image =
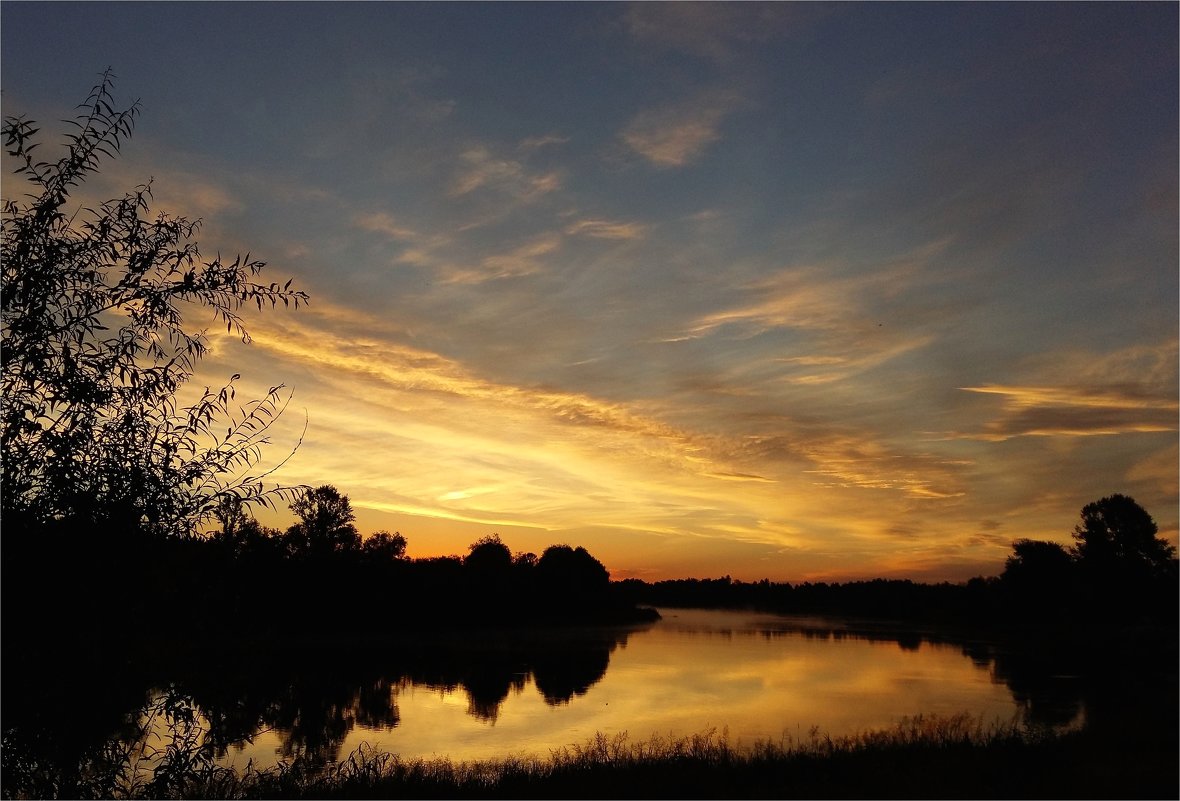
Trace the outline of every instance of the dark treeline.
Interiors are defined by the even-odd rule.
[[[21,528],[8,525],[2,542],[6,641],[111,641],[138,609],[143,618],[136,637],[143,642],[255,641],[261,638],[376,639],[411,630],[637,622],[658,617],[648,606],[720,608],[1050,631],[1091,629],[1097,626],[1177,626],[1177,562],[1149,514],[1126,496],[1114,495],[1084,507],[1071,549],[1048,541],[1018,540],[1000,576],[933,584],[881,579],[840,583],[746,582],[729,578],[611,582],[607,569],[584,548],[556,544],[538,554],[514,552],[494,533],[475,542],[466,554],[410,560],[403,535],[381,531],[361,538],[348,497],[328,484],[302,493],[290,505],[299,520],[284,530],[266,528],[234,505],[219,510],[219,529],[204,536],[166,537],[132,528],[101,530],[64,521]]]
[[[467,555],[414,559],[405,557],[406,539],[399,534],[378,531],[363,540],[353,523],[354,516],[348,496],[327,485],[305,491],[290,506],[300,519],[284,531],[264,527],[237,508],[220,510],[221,528],[205,536],[167,537],[134,529],[103,530],[63,522],[22,529],[6,528],[3,549],[6,641],[121,642],[129,625],[140,642],[198,643],[294,639],[316,642],[378,640],[403,632],[441,629],[642,622],[658,618],[653,609],[636,609],[611,581],[607,569],[584,548],[557,544],[538,554],[511,552],[495,533],[473,543]]]
[[[1150,515],[1131,498],[1116,494],[1085,506],[1073,534],[1074,544],[1070,549],[1056,542],[1025,539],[1017,540],[1000,576],[971,578],[968,582],[927,584],[904,580],[877,579],[844,583],[806,582],[795,584],[768,581],[745,582],[725,576],[714,579],[678,579],[651,583],[631,578],[619,584],[628,601],[658,606],[751,609],[790,614],[819,614],[940,623],[1035,628],[1039,630],[1088,629],[1095,626],[1178,625],[1178,571],[1174,548],[1158,535],[1157,527]]]
[[[676,579],[649,583],[634,578],[619,583],[628,597],[637,602],[669,607],[688,607],[759,610],[789,614],[816,614],[908,620],[941,620],[990,619],[988,588],[996,585],[996,580],[978,579],[966,584],[924,584],[906,580],[879,579],[841,583],[813,582],[792,583],[768,581],[746,582],[724,576],[716,579]]]

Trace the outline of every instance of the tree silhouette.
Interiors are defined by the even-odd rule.
[[[513,566],[523,571],[528,571],[535,567],[538,557],[533,552],[516,552],[512,558],[512,562]]]
[[[602,564],[581,546],[574,548],[568,545],[552,545],[544,551],[537,563],[537,571],[547,583],[566,586],[573,590],[590,591],[605,589],[609,584],[609,573]]]
[[[1073,535],[1076,542],[1073,551],[1079,562],[1088,570],[1102,574],[1116,572],[1142,577],[1160,576],[1168,574],[1171,561],[1175,556],[1175,548],[1158,535],[1158,528],[1151,516],[1130,497],[1116,494],[1086,505],[1081,512],[1081,521],[1075,528]]]
[[[371,535],[363,541],[362,548],[364,553],[379,561],[388,561],[404,559],[407,545],[406,537],[396,532],[391,535],[388,531],[380,530]]]
[[[501,540],[498,534],[492,534],[481,538],[472,544],[468,555],[464,560],[464,566],[470,570],[483,574],[503,574],[512,566],[512,555],[510,550]]]
[[[221,389],[207,389],[192,406],[178,407],[176,395],[207,350],[205,331],[185,331],[182,310],[203,307],[245,342],[250,340],[239,313],[243,306],[300,305],[308,296],[285,285],[255,282],[265,264],[249,256],[203,261],[193,240],[201,222],[161,213],[149,218],[150,182],[95,208],[70,207],[71,194],[129,139],[139,110],[138,102],[119,112],[112,106],[112,75],[108,70],[80,106],[60,159],[39,161],[36,123],[23,117],[6,117],[2,127],[6,150],[30,191],[21,198],[3,200],[0,310],[3,405],[0,409],[4,517],[6,524],[35,525],[63,519],[174,534],[192,534],[227,497],[273,505],[273,496],[292,497],[289,489],[263,487],[270,470],[253,474],[272,423],[285,405],[281,386],[240,407],[235,404],[234,375]]]
[[[1082,621],[1078,613],[1096,622],[1175,619],[1177,571],[1174,547],[1160,536],[1153,518],[1130,497],[1116,494],[1086,505],[1081,511],[1081,521],[1073,530],[1074,546],[1068,549],[1055,542],[1024,539],[1013,542],[1013,555],[1008,558],[999,582],[1001,605],[1021,619],[1032,613],[1042,617],[1049,613],[1074,625]]]
[[[1073,558],[1065,547],[1055,542],[1025,539],[1013,542],[1013,555],[1007,559],[1001,579],[1002,585],[1017,605],[1017,611],[1023,614],[1031,612],[1050,612],[1065,613],[1069,608],[1075,588],[1076,566]]]
[[[289,552],[295,555],[322,555],[335,552],[356,551],[361,547],[360,535],[353,523],[355,517],[349,498],[330,484],[305,491],[290,504],[290,508],[301,520],[288,529],[286,536]]]
[[[552,611],[574,612],[583,615],[604,607],[609,591],[609,573],[601,563],[582,547],[573,548],[568,545],[554,545],[545,549],[536,565],[537,586]]]
[[[1013,543],[1013,555],[1007,558],[1002,580],[1025,583],[1056,583],[1069,574],[1073,565],[1073,560],[1065,547],[1056,542],[1021,539]]]
[[[256,553],[262,550],[269,550],[272,545],[272,533],[278,535],[273,530],[269,531],[247,514],[243,500],[234,496],[222,497],[214,511],[214,516],[220,524],[220,528],[211,534],[210,541],[229,548],[230,551],[240,556],[247,553]]]

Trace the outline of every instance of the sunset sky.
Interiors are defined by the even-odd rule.
[[[267,281],[291,278],[312,297],[309,308],[248,316],[249,346],[211,327],[213,350],[196,379],[198,389],[240,372],[239,399],[284,382],[295,394],[266,456],[281,462],[308,424],[303,444],[275,477],[286,483],[332,484],[351,497],[362,533],[400,530],[413,557],[464,552],[475,538],[497,531],[513,550],[538,552],[553,542],[585,546],[618,578],[715,577],[796,581],[884,576],[940,581],[999,574],[1014,538],[1069,539],[1082,505],[1118,491],[1136,498],[1175,544],[1178,513],[1178,6],[1174,4],[760,4],[4,3],[0,8],[2,111],[43,121],[54,142],[103,69],[113,68],[120,103],[143,102],[135,136],[86,188],[89,197],[114,197],[153,176],[158,209],[204,219],[200,248],[207,258],[247,251],[268,262]],[[6,171],[4,197],[25,191]],[[263,521],[286,527],[286,512]]]

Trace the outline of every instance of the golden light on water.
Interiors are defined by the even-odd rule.
[[[546,703],[533,675],[526,675],[499,700],[478,702],[468,688],[403,682],[390,695],[398,711],[398,725],[380,730],[354,724],[339,746],[340,759],[365,744],[411,759],[446,756],[457,762],[517,755],[547,757],[551,749],[580,745],[600,733],[610,738],[625,733],[631,741],[642,742],[653,736],[675,739],[715,729],[736,746],[749,747],[758,742],[806,742],[813,727],[832,737],[890,728],[913,715],[950,717],[966,712],[987,726],[1015,720],[1021,712],[1009,689],[955,646],[926,644],[904,648],[892,640],[871,641],[854,635],[805,636],[780,629],[782,624],[765,615],[756,619],[737,613],[666,610],[666,619],[650,630],[633,632],[610,651],[606,674],[563,702]],[[253,744],[226,756],[237,765],[254,758],[256,768],[273,764],[285,731],[261,733]]]

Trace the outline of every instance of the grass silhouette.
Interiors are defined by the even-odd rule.
[[[193,768],[185,775],[171,774],[167,786],[150,780],[126,783],[127,797],[246,798],[883,798],[1176,797],[1175,743],[1146,748],[1133,737],[1126,740],[1125,753],[1111,754],[1112,742],[1082,731],[1055,735],[1011,723],[987,723],[968,715],[907,717],[891,728],[833,738],[813,728],[806,737],[745,745],[732,743],[726,731],[711,730],[685,737],[653,736],[645,740],[600,733],[582,743],[551,750],[547,756],[512,755],[492,760],[456,762],[446,758],[408,759],[362,746],[341,762],[326,766],[284,762],[272,769],[236,771],[198,759],[179,760]],[[5,787],[5,796],[21,796],[20,788]]]

